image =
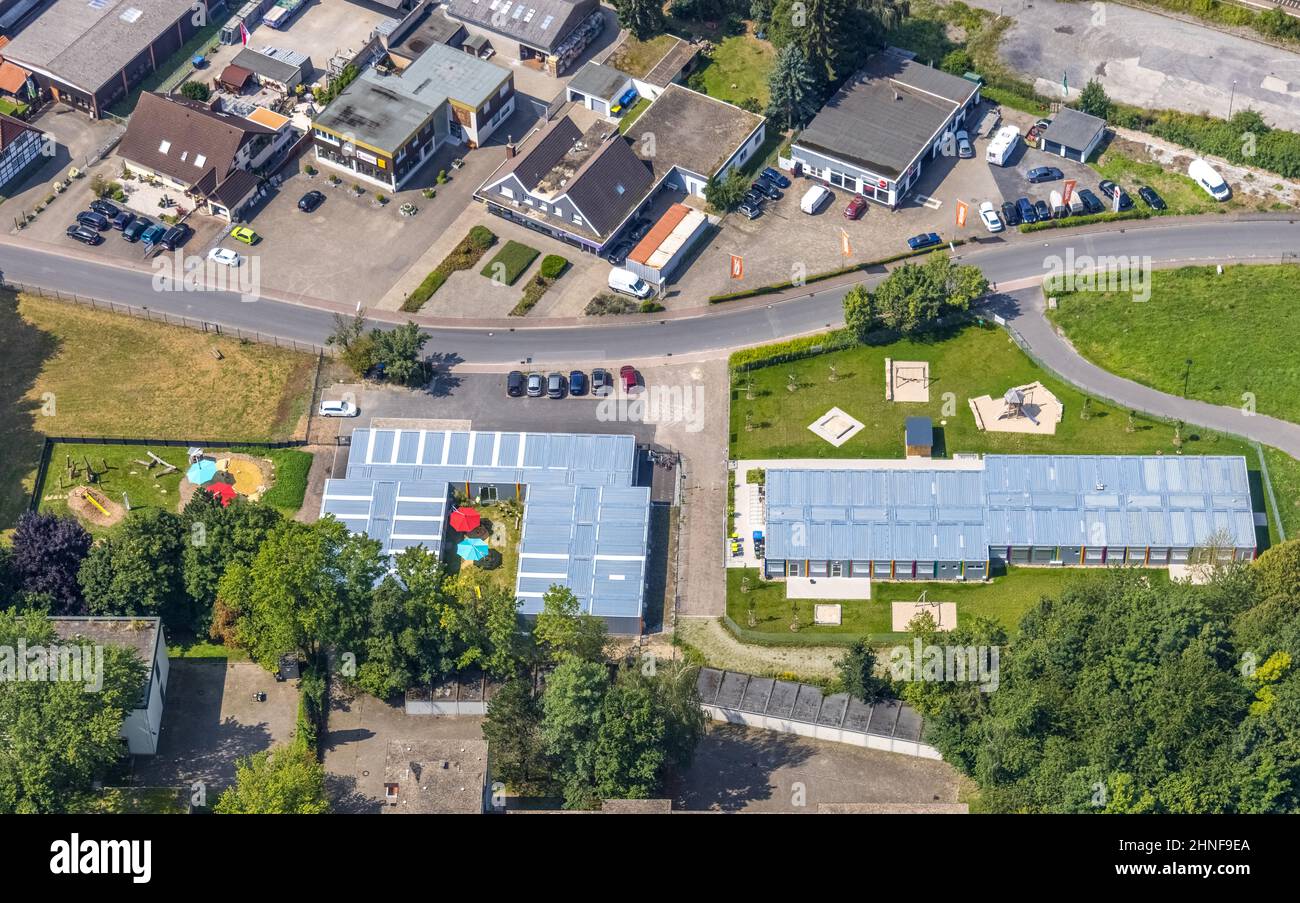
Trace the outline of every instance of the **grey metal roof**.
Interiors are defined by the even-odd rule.
[[[598,0],[447,0],[447,14],[459,20],[470,22],[490,31],[510,37],[524,44],[550,52],[556,48],[573,29],[599,8]]]
[[[304,74],[304,69],[310,71],[310,60],[304,57],[302,63],[296,65],[284,59],[245,46],[232,60],[233,64],[280,83],[291,84],[300,79]]]
[[[1255,548],[1254,521],[1245,459],[1231,456],[1144,456],[986,455],[980,468],[898,468],[895,461],[879,468],[849,469],[768,470],[766,478],[766,556],[773,559],[947,561],[984,559],[990,547],[1023,546],[1198,547],[1222,530],[1235,548]]]
[[[608,101],[614,100],[631,80],[632,76],[613,67],[590,61],[575,74],[568,84],[570,90]]]
[[[1105,120],[1068,107],[1061,107],[1054,116],[1048,128],[1042,136],[1044,140],[1076,150],[1082,151],[1090,146],[1099,133],[1105,130]]]
[[[337,516],[352,530],[380,541],[386,554],[419,544],[439,555],[450,489],[465,482],[526,485],[516,590],[522,614],[537,614],[542,608],[542,594],[554,584],[570,587],[588,613],[608,617],[639,617],[642,613],[649,532],[650,487],[635,487],[635,440],[633,436],[436,430],[354,429],[345,479],[327,479],[320,514]]]
[[[61,80],[89,91],[96,91],[147,49],[150,44],[179,20],[192,14],[193,0],[54,0],[4,47],[4,58],[27,67],[45,70]]]
[[[869,66],[848,80],[814,118],[794,144],[817,151],[896,180],[953,115],[980,87],[974,82],[886,53],[876,56]]]

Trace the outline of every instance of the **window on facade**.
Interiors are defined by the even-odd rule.
[[[488,485],[480,488],[479,493],[479,500],[482,502],[495,502],[497,499],[497,486]]]

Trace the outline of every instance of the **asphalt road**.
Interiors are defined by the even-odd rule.
[[[764,305],[706,309],[699,316],[559,326],[531,326],[513,321],[493,328],[456,326],[421,318],[432,338],[428,349],[452,362],[489,370],[528,361],[540,365],[626,361],[645,364],[657,358],[716,357],[732,349],[823,330],[841,323],[841,301],[847,287],[842,286]],[[1269,218],[1253,220],[1146,221],[1121,230],[1045,232],[1003,240],[985,239],[979,246],[962,248],[961,261],[978,265],[999,290],[1019,288],[1039,281],[1053,262],[1075,255],[1146,255],[1157,265],[1275,259],[1300,253],[1300,225],[1292,221]],[[0,238],[0,270],[6,280],[172,314],[319,345],[331,333],[338,306],[264,299],[246,303],[234,292],[154,291],[152,272],[110,266],[77,252]],[[873,274],[865,282],[878,282],[884,274]]]

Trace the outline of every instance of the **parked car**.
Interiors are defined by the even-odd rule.
[[[751,188],[745,194],[742,198],[742,203],[748,203],[757,206],[762,207],[767,198],[760,192]]]
[[[1225,202],[1231,195],[1231,189],[1221,175],[1204,159],[1196,158],[1188,165],[1188,175],[1209,194],[1216,200]]]
[[[640,299],[646,299],[653,293],[653,289],[637,275],[629,270],[615,267],[608,274],[607,285],[613,291]]]
[[[148,218],[142,216],[138,216],[123,230],[122,237],[127,241],[133,243],[139,241],[142,234],[154,225]]]
[[[1005,227],[997,212],[994,204],[990,201],[985,201],[979,205],[979,215],[986,229],[991,233],[997,233],[1003,231]]]
[[[1104,211],[1105,206],[1102,202],[1090,189],[1085,188],[1077,191],[1076,193],[1078,197],[1083,203],[1086,213],[1091,214],[1099,213]]]
[[[868,202],[862,195],[855,195],[846,207],[843,214],[846,219],[853,220],[857,220],[867,210]]]
[[[112,225],[115,230],[123,231],[136,219],[136,215],[128,211],[121,211],[112,219]]]
[[[591,391],[593,395],[604,395],[609,393],[613,385],[613,381],[612,376],[609,371],[603,368],[594,368],[591,374]]]
[[[534,372],[529,374],[527,378],[526,393],[528,397],[541,397],[544,391],[544,381],[543,376],[539,373]]]
[[[1041,118],[1034,123],[1034,128],[1038,129],[1040,133],[1045,131],[1051,125],[1051,120],[1047,118]]]
[[[620,369],[620,382],[621,386],[625,392],[630,391],[638,385],[638,375],[636,369],[630,365],[623,365]]]
[[[169,227],[163,224],[153,224],[140,235],[140,242],[146,245],[153,245],[158,244],[167,231]]]
[[[507,395],[510,397],[521,397],[524,393],[525,379],[524,374],[520,371],[516,370],[510,372],[507,377]]]
[[[1036,167],[1028,171],[1027,178],[1030,183],[1040,183],[1064,178],[1061,170],[1054,167]]]
[[[627,256],[632,250],[634,246],[633,242],[625,239],[616,244],[607,255],[607,260],[616,267],[620,267],[625,261]]]
[[[1021,197],[1016,202],[1017,211],[1023,223],[1030,224],[1037,222],[1038,220],[1036,209],[1032,202],[1027,197]]]
[[[917,250],[934,245],[938,245],[941,241],[940,234],[931,232],[920,234],[907,239],[907,243],[910,249]]]
[[[762,206],[757,202],[746,199],[737,207],[737,211],[750,220],[756,219],[762,212]]]
[[[261,237],[255,231],[248,227],[244,226],[238,226],[231,230],[230,237],[235,240],[250,245],[254,245],[260,241]]]
[[[1047,201],[1041,199],[1034,202],[1034,210],[1039,221],[1046,221],[1052,218],[1052,211]]]
[[[1108,209],[1114,209],[1114,201],[1116,189],[1119,193],[1119,204],[1118,209],[1121,211],[1131,209],[1133,205],[1132,200],[1124,189],[1111,180],[1103,180],[1099,183],[1099,187]]]
[[[558,372],[552,372],[547,378],[547,397],[553,399],[559,399],[564,397],[565,391],[565,379],[563,374]]]
[[[764,179],[760,178],[754,181],[751,185],[751,190],[755,191],[767,198],[771,200],[778,200],[782,197],[782,193],[776,185]]]
[[[782,189],[788,189],[791,185],[791,180],[778,170],[772,167],[766,167],[760,174],[760,176],[775,184]]]
[[[323,417],[352,417],[358,414],[357,406],[352,402],[345,400],[323,400],[319,403],[318,414]]]
[[[1017,206],[1012,202],[1004,202],[1001,206],[1001,215],[1004,222],[1008,227],[1013,227],[1020,224],[1021,218]]]
[[[801,211],[809,215],[814,215],[832,198],[831,192],[822,185],[814,185],[808,189],[801,199],[800,204]]]
[[[309,213],[318,208],[325,199],[325,195],[318,190],[312,190],[303,195],[300,199],[297,206],[300,211]]]
[[[1060,219],[1067,218],[1070,214],[1070,209],[1064,202],[1063,194],[1057,190],[1050,191],[1049,204],[1054,219]]]
[[[185,243],[194,232],[187,224],[179,223],[169,228],[168,228],[161,238],[160,242],[168,251],[174,251]]]
[[[103,238],[97,230],[91,227],[79,224],[72,224],[67,227],[66,236],[82,243],[93,246],[102,243]]]
[[[102,199],[96,199],[89,204],[90,210],[98,213],[111,220],[118,215],[121,211],[117,206],[110,202]]]
[[[218,247],[210,250],[208,254],[208,259],[222,265],[233,267],[239,266],[242,262],[242,258],[239,253],[231,249]]]
[[[1147,206],[1155,210],[1162,210],[1166,209],[1166,204],[1156,191],[1148,186],[1143,186],[1138,189],[1138,194]]]
[[[83,211],[77,214],[76,219],[77,223],[100,231],[105,231],[111,229],[111,222],[107,217],[100,213],[92,211]]]
[[[653,221],[647,218],[638,218],[631,223],[628,235],[633,245],[645,237],[653,226]]]
[[[586,374],[580,370],[572,370],[569,375],[569,393],[573,396],[582,396],[587,394],[587,381]]]
[[[955,135],[958,157],[965,159],[974,158],[974,151],[969,138],[967,130],[958,130]]]

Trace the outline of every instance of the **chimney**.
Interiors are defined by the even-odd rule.
[[[506,154],[506,159],[513,159],[517,153],[516,145],[513,143],[512,136],[507,135]]]

